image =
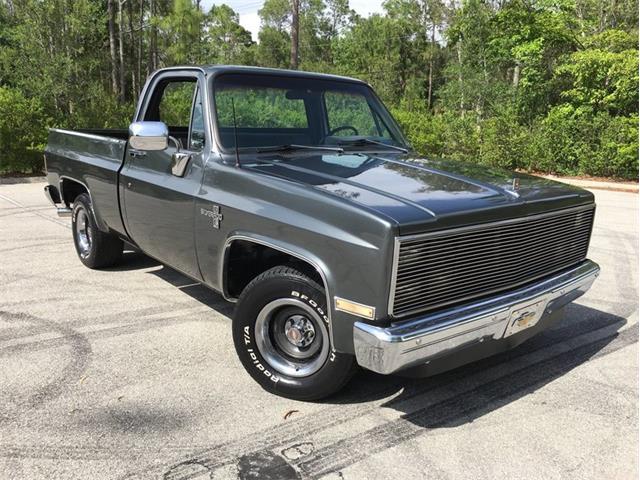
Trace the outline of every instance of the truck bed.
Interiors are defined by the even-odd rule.
[[[100,230],[113,230],[120,233],[125,232],[120,213],[118,194],[118,173],[122,165],[126,148],[128,133],[127,129],[92,129],[72,130],[50,129],[45,155],[48,184],[57,187],[62,201],[68,201],[65,191],[71,189],[74,181],[84,185],[90,193],[97,222]]]

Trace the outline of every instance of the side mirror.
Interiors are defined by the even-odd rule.
[[[168,128],[164,122],[146,121],[130,123],[129,130],[129,144],[134,149],[144,151],[163,151],[168,147],[169,135]]]

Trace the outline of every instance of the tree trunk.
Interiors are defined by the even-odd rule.
[[[152,24],[150,31],[149,53],[148,70],[148,74],[157,69],[157,30],[154,24],[153,25],[155,14],[155,0],[150,0],[150,20]]]
[[[464,117],[465,98],[464,100],[464,82],[462,68],[462,38],[457,43],[457,56],[459,67],[458,75],[458,79],[460,91],[460,107],[461,113]]]
[[[129,47],[128,51],[129,57],[129,62],[131,65],[130,71],[131,75],[131,94],[130,98],[135,98],[138,88],[136,78],[136,71],[133,67],[133,63],[135,60],[135,48],[136,50],[135,42],[133,26],[133,0],[129,0],[127,3],[128,29],[129,31],[128,37],[129,41]]]
[[[513,79],[512,83],[514,88],[517,89],[519,85],[521,67],[520,62],[516,62],[513,73]]]
[[[434,59],[435,37],[435,22],[432,22],[431,36],[430,41],[430,55],[429,59],[428,82],[428,109],[431,110],[432,106],[433,80]]]
[[[108,0],[107,4],[108,10],[108,20],[109,40],[111,67],[111,81],[112,91],[115,96],[119,95],[118,86],[118,63],[116,49],[115,17],[114,1],[118,0]]]
[[[299,0],[292,0],[292,12],[291,35],[291,48],[290,63],[293,70],[298,69],[299,53]]]
[[[125,75],[124,50],[124,30],[123,5],[126,0],[118,0],[118,32],[119,54],[119,97],[121,102],[125,101],[126,92]]]
[[[133,96],[136,97],[140,93],[142,86],[142,69],[143,47],[143,37],[144,29],[143,31],[144,15],[144,0],[140,0],[140,14],[139,21],[138,44],[138,50],[137,67],[136,71],[138,88]]]
[[[197,30],[197,49],[192,53],[195,54],[194,62],[199,64],[206,63],[205,57],[204,50],[203,28],[202,19],[199,15],[202,13],[201,4],[201,0],[196,0],[196,8],[198,13]]]

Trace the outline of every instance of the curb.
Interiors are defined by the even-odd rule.
[[[0,177],[0,185],[24,184],[39,183],[47,181],[45,176],[26,176],[24,177]]]
[[[629,183],[607,182],[586,180],[558,177],[547,175],[543,175],[540,177],[587,189],[604,190],[639,194],[639,188],[638,184]]]

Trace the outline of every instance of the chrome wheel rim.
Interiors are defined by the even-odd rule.
[[[329,345],[327,328],[322,318],[312,307],[299,300],[291,298],[285,298],[272,301],[263,307],[257,317],[255,328],[256,345],[260,353],[270,366],[279,373],[293,377],[303,377],[311,375],[319,370],[327,360],[329,353]]]
[[[84,208],[80,208],[77,212],[76,217],[76,229],[77,243],[81,254],[84,258],[89,255],[91,248],[93,232],[89,222],[88,215]]]

